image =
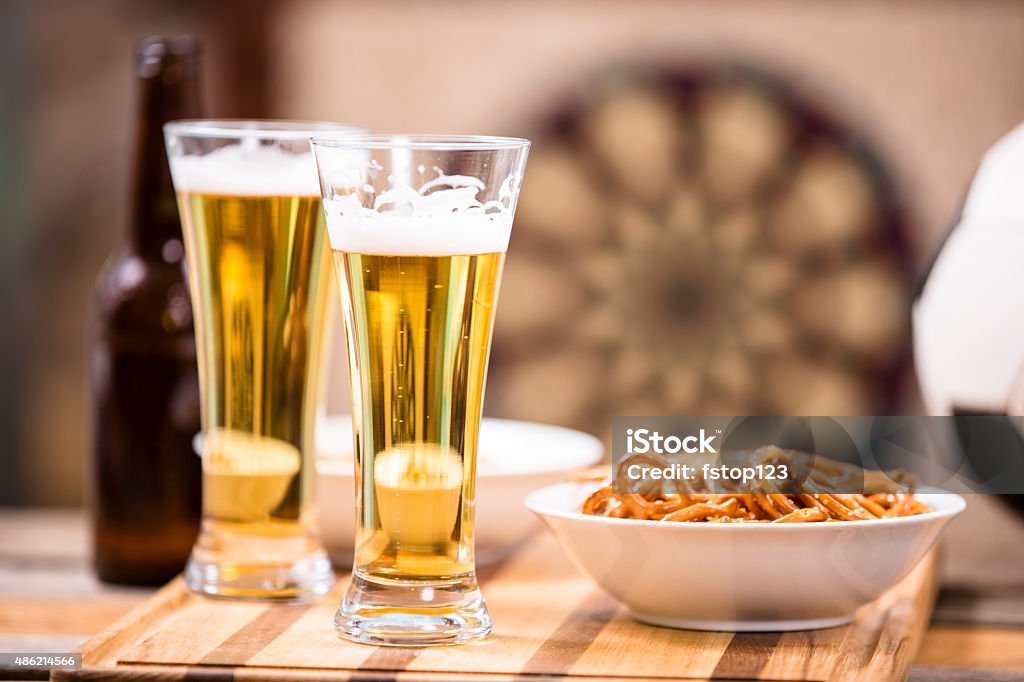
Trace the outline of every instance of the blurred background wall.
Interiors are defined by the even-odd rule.
[[[908,361],[906,315],[914,284],[952,219],[982,151],[1024,117],[1024,3],[778,0],[774,2],[520,0],[351,2],[326,0],[252,1],[9,0],[0,5],[0,195],[4,208],[0,265],[7,305],[2,342],[0,503],[79,503],[89,443],[86,328],[92,281],[124,226],[133,92],[132,43],[149,33],[195,33],[205,42],[204,85],[207,114],[340,120],[384,131],[520,134],[536,139],[499,314],[488,413],[560,423],[604,433],[610,413],[770,411],[827,414],[917,409]]]

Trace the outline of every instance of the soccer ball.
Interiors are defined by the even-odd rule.
[[[916,367],[924,405],[930,414],[1024,414],[1024,226],[1024,123],[999,140],[984,156],[968,192],[960,214],[925,279],[913,307],[913,342]]]

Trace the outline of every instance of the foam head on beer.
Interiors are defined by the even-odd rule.
[[[261,145],[257,139],[246,139],[239,143],[221,147],[204,155],[172,155],[170,159],[171,173],[177,192],[245,196],[320,196],[320,191],[315,164],[311,152],[291,153],[275,146]]]
[[[342,252],[387,255],[465,255],[506,252],[510,238],[513,209],[512,201],[514,176],[505,178],[497,200],[483,202],[477,197],[486,187],[479,178],[466,175],[447,175],[439,168],[432,168],[436,176],[417,185],[395,183],[391,188],[372,195],[372,186],[364,185],[347,194],[338,194],[324,201],[331,249]],[[417,169],[421,176],[431,173],[422,167]]]

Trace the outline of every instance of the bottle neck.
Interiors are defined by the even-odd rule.
[[[199,117],[198,52],[194,43],[190,41],[176,53],[169,42],[155,39],[140,45],[138,60],[139,103],[135,123],[134,150],[129,231],[129,242],[132,249],[145,259],[178,260],[172,256],[180,253],[181,229],[174,190],[170,174],[163,134],[163,124],[171,120]]]

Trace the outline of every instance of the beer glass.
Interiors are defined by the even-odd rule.
[[[356,472],[356,541],[353,574],[334,622],[344,638],[374,644],[412,646],[460,643],[487,635],[492,624],[476,582],[474,562],[474,491],[478,435],[496,299],[529,142],[512,138],[392,136],[369,135],[339,139],[326,135],[311,142],[319,171],[331,251],[340,287],[350,369]]]
[[[318,535],[311,498],[313,490],[312,450],[323,320],[330,283],[321,200],[309,139],[313,134],[355,132],[339,125],[280,121],[175,121],[164,126],[169,160],[181,217],[193,308],[199,371],[202,426],[203,513],[200,533],[185,571],[185,583],[196,592],[220,597],[298,599],[325,593],[333,583],[332,571]]]

